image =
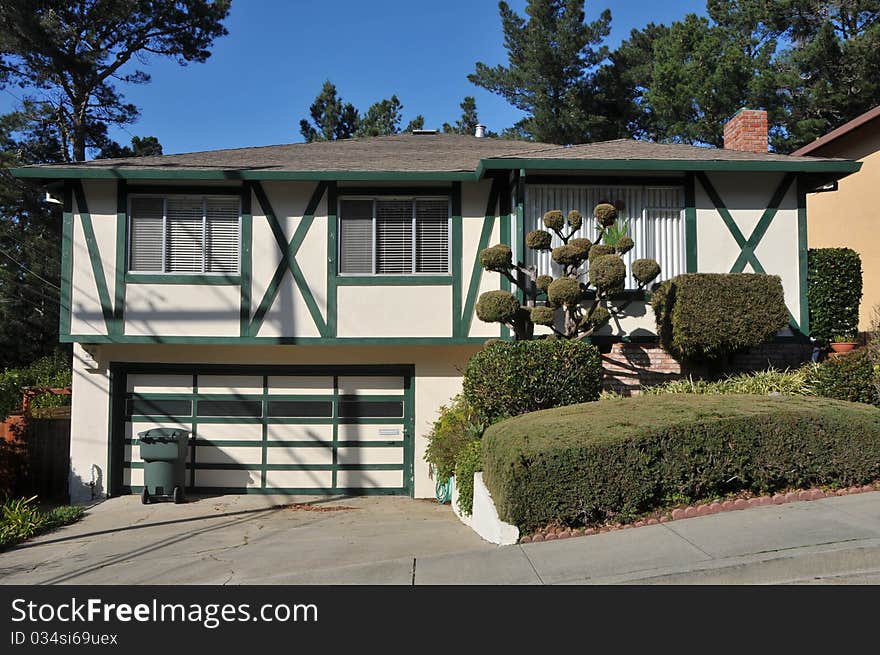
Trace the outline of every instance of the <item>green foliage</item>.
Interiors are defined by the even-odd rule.
[[[577,266],[586,258],[581,249],[576,248],[571,245],[565,244],[552,249],[551,257],[554,261],[561,266]]]
[[[628,236],[622,236],[617,242],[615,246],[615,253],[622,255],[627,253],[634,248],[635,244],[632,238]]]
[[[586,260],[592,246],[592,242],[586,238],[574,238],[569,241],[568,246],[574,250],[579,263]]]
[[[583,295],[580,283],[575,278],[563,277],[555,280],[550,284],[547,291],[548,299],[551,303],[560,306],[570,306],[579,302]]]
[[[458,503],[459,509],[465,516],[471,516],[473,508],[474,474],[482,469],[482,456],[481,441],[473,440],[466,443],[456,457],[455,470],[455,481],[458,491]]]
[[[764,371],[738,374],[711,381],[689,378],[672,381],[649,387],[643,387],[642,392],[651,395],[674,394],[707,394],[712,395],[745,394],[759,395],[776,394],[811,396],[817,395],[815,381],[818,365],[810,364],[795,369],[780,371],[772,368]]]
[[[15,369],[7,369],[0,373],[0,420],[13,413],[21,409],[23,389],[27,387],[67,388],[71,386],[71,362],[69,357],[59,351],[51,355],[41,358],[29,366]],[[69,404],[71,396],[39,395],[34,400],[31,407],[51,407]]]
[[[684,274],[662,283],[654,293],[652,303],[662,347],[676,356],[688,359],[710,360],[753,347],[770,340],[788,324],[789,316],[785,303],[781,281],[778,276],[758,274]]]
[[[463,378],[463,395],[482,423],[488,425],[502,418],[536,410],[596,400],[599,396],[603,371],[600,354],[595,346],[580,341],[545,339],[533,341],[496,342],[479,351],[469,361]]]
[[[552,242],[552,235],[548,232],[544,230],[535,230],[529,232],[526,236],[526,246],[531,249],[540,251],[545,250],[549,250]]]
[[[460,104],[462,115],[454,124],[444,123],[441,130],[445,133],[473,136],[479,123],[476,101],[473,96],[466,96]],[[496,136],[494,133],[488,132],[486,136]]]
[[[594,244],[590,250],[589,255],[589,260],[591,264],[596,259],[600,257],[615,254],[615,247],[605,244]]]
[[[555,312],[552,308],[544,306],[536,306],[531,309],[531,321],[537,325],[550,326],[554,325]]]
[[[454,473],[458,455],[468,444],[481,437],[484,429],[483,425],[477,421],[476,415],[463,396],[459,394],[447,405],[441,406],[438,416],[427,438],[428,444],[424,459],[435,467],[438,481],[444,484]]]
[[[537,289],[545,293],[547,292],[550,285],[554,279],[551,275],[539,275],[536,280],[536,285]]]
[[[510,247],[503,244],[498,244],[481,251],[479,257],[481,266],[486,270],[496,272],[508,271],[512,265],[512,253]]]
[[[597,305],[589,315],[585,315],[582,319],[581,328],[585,330],[597,329],[610,319],[610,313],[607,308],[600,305]]]
[[[582,227],[583,223],[583,215],[577,210],[570,210],[568,214],[568,222],[571,229],[577,231]]]
[[[834,400],[788,396],[726,396],[669,394],[601,401],[528,414],[490,426],[483,438],[483,476],[501,518],[527,531],[558,521],[573,526],[625,519],[665,507],[670,497],[704,498],[742,491],[761,493],[820,485],[851,485],[868,483],[880,477],[880,412],[876,408]]]
[[[615,222],[605,228],[603,240],[604,244],[611,246],[618,252],[627,242],[622,241],[627,238],[629,243],[635,243],[628,236],[629,220],[624,221],[615,220]]]
[[[475,307],[476,313],[479,319],[486,322],[510,323],[516,318],[520,308],[519,302],[514,295],[508,292],[500,290],[485,292],[480,295]]]
[[[559,231],[563,229],[565,222],[563,212],[560,210],[548,210],[543,216],[543,224],[549,229]]]
[[[814,338],[825,341],[831,341],[838,335],[848,339],[856,337],[859,320],[859,306],[862,295],[862,270],[860,257],[854,250],[847,248],[823,248],[808,250],[808,285],[807,294],[810,312],[810,332]]]
[[[585,22],[583,1],[562,3],[557,0],[531,0],[526,7],[526,17],[520,16],[505,2],[499,2],[501,24],[508,56],[507,65],[490,66],[478,61],[474,73],[467,77],[472,83],[502,97],[527,115],[513,130],[516,134],[542,142],[567,144],[588,142],[597,135],[594,125],[604,123],[603,108],[592,90],[592,75],[587,72],[606,58],[607,50],[599,45],[610,31],[611,13],[605,9],[595,21]]]
[[[615,223],[618,216],[618,212],[615,206],[610,203],[598,203],[594,209],[594,217],[597,221],[599,225],[608,228],[612,227]],[[613,247],[614,244],[607,244]]]
[[[335,86],[330,80],[325,80],[322,89],[309,108],[311,122],[305,118],[300,121],[300,132],[306,142],[323,141],[349,138],[353,137],[358,128],[360,119],[359,113],[352,103],[345,103],[338,94]]]
[[[620,257],[616,255],[605,255],[594,258],[590,263],[589,276],[590,283],[601,293],[608,294],[616,291],[623,290],[626,277],[626,266]]]
[[[632,261],[631,268],[633,277],[643,286],[648,284],[658,277],[661,271],[659,264],[655,260],[645,258]]]
[[[816,368],[814,386],[818,395],[836,399],[870,404],[880,407],[880,392],[878,392],[878,380],[880,373],[875,366],[875,360],[869,346],[851,352],[830,357]]]
[[[46,512],[41,511],[36,504],[37,497],[33,496],[29,498],[7,498],[0,506],[0,548],[5,548],[46,531],[72,523],[80,519],[83,515],[85,510],[81,507],[69,506],[58,507]]]

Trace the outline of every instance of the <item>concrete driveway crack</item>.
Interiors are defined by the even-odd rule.
[[[529,563],[532,569],[539,581],[541,585],[546,585],[545,581],[544,581],[540,575],[531,559],[529,558],[528,554],[522,547],[518,545],[517,548],[519,548]]]

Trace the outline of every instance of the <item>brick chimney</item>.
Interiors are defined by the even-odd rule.
[[[768,153],[768,123],[767,112],[763,110],[740,109],[724,126],[724,149],[758,153]]]

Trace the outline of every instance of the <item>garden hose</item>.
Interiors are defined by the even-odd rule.
[[[454,478],[450,477],[445,481],[440,481],[436,468],[432,466],[432,473],[436,480],[435,487],[435,494],[438,503],[443,504],[451,502],[452,494],[452,487],[454,483]]]

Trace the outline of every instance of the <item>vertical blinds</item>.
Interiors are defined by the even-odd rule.
[[[601,201],[621,201],[624,207],[619,216],[628,222],[628,233],[635,242],[635,248],[624,256],[627,268],[626,288],[633,289],[638,285],[631,275],[631,262],[640,258],[653,258],[660,264],[661,274],[657,281],[668,279],[685,272],[684,196],[682,187],[632,186],[540,185],[526,186],[525,209],[526,231],[545,229],[542,221],[545,211],[559,208],[566,214],[573,209],[580,211],[586,219],[576,236],[594,240],[597,235],[592,209]],[[553,262],[549,252],[538,252],[526,249],[526,264],[536,266],[539,274],[560,275],[562,270]],[[553,234],[553,248],[562,244]]]
[[[130,208],[129,271],[141,272],[176,273],[186,274],[207,273],[233,274],[239,272],[240,242],[240,212],[239,199],[235,197],[205,197],[169,196],[165,197],[132,197]]]
[[[343,199],[340,203],[340,235],[339,271],[343,274],[386,274],[449,273],[449,204],[447,198],[425,198],[421,199]]]

